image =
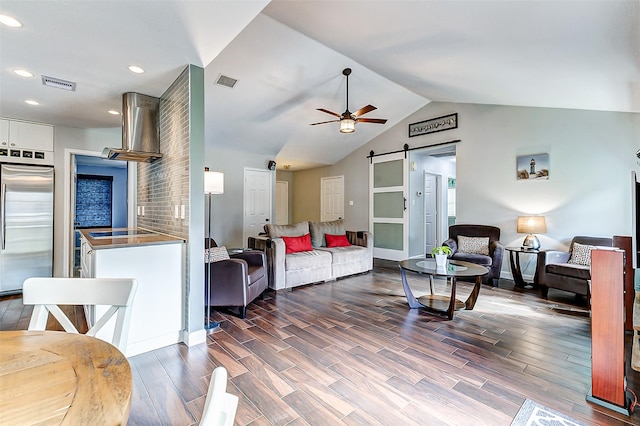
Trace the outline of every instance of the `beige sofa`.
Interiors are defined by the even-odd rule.
[[[265,225],[266,237],[250,237],[248,243],[249,248],[263,250],[267,256],[269,287],[275,290],[288,289],[301,285],[332,280],[349,275],[370,271],[373,267],[373,239],[371,233],[364,231],[345,231],[343,219],[329,222],[301,222],[291,225]],[[313,250],[287,254],[283,237],[295,237],[302,236],[310,232]],[[338,235],[346,235],[352,245],[345,247],[334,247],[330,248],[326,246],[325,234]]]

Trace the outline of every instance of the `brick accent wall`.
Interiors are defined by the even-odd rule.
[[[151,163],[139,163],[137,175],[137,198],[138,208],[144,207],[144,215],[138,214],[137,220],[140,227],[188,239],[189,223],[189,146],[190,142],[189,133],[190,124],[189,97],[189,67],[187,67],[177,79],[161,97],[159,122],[160,130],[160,151],[164,157]],[[177,205],[180,214],[181,206],[185,208],[185,219],[175,218],[175,209]]]
[[[113,178],[105,176],[95,176],[78,174],[77,179],[76,202],[76,210],[75,217],[79,227],[83,228],[90,227],[112,227],[112,192]]]

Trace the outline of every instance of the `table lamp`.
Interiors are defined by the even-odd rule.
[[[540,240],[533,234],[541,234],[547,232],[545,217],[543,216],[519,216],[517,219],[517,233],[523,233],[528,234],[525,238],[522,245],[522,249],[537,250],[540,248]]]

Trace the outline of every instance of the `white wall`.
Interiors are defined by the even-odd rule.
[[[64,276],[64,272],[67,268],[63,263],[64,240],[69,237],[64,233],[64,222],[70,220],[70,209],[64,198],[65,187],[65,162],[67,158],[66,150],[70,149],[83,151],[100,152],[106,147],[121,147],[122,132],[120,127],[100,129],[82,129],[56,126],[54,132],[54,210],[54,257],[53,272],[54,276]]]
[[[349,229],[368,229],[368,215],[368,184],[369,150],[378,153],[400,150],[406,142],[412,148],[460,139],[457,149],[457,222],[493,225],[501,228],[501,242],[506,245],[520,245],[524,235],[515,233],[517,216],[524,214],[544,214],[547,220],[548,233],[540,237],[543,248],[566,247],[574,235],[606,236],[631,234],[631,171],[640,169],[635,158],[640,132],[640,114],[433,102],[405,119],[333,166],[294,173],[295,194],[293,204],[315,202],[315,193],[301,193],[304,185],[313,188],[320,177],[345,174],[345,200],[358,199],[354,206],[347,206],[346,217]],[[516,156],[545,152],[550,154],[550,176],[548,181],[516,181]],[[458,112],[459,125],[456,129],[408,139],[408,124],[448,114]],[[509,276],[509,266],[506,260],[503,266],[504,276]],[[534,265],[530,264],[524,274],[532,275]]]
[[[247,243],[243,238],[244,171],[245,167],[267,170],[268,161],[274,160],[274,156],[229,150],[206,148],[205,153],[205,165],[212,171],[224,172],[224,194],[218,195],[212,195],[212,221],[211,230],[212,236],[218,244],[228,247],[246,247]],[[273,175],[272,200],[272,216],[275,223],[275,171]],[[207,215],[205,211],[205,220]]]

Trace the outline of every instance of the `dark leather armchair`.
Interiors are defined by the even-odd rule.
[[[494,226],[461,224],[449,226],[449,238],[442,244],[451,248],[452,252],[451,259],[465,261],[481,265],[487,267],[489,270],[488,274],[483,277],[483,281],[497,287],[501,272],[504,253],[504,246],[499,242],[500,236],[500,228]],[[458,236],[475,237],[489,237],[489,242],[488,255],[472,253],[465,253],[458,250]]]
[[[230,259],[213,262],[204,265],[209,268],[209,275],[211,282],[211,293],[209,299],[209,306],[218,307],[238,308],[238,314],[240,318],[246,318],[246,306],[262,294],[268,287],[266,259],[265,253],[257,250],[251,250],[230,255]],[[217,247],[214,240],[210,247]],[[209,247],[207,240],[204,247]]]
[[[612,238],[600,237],[577,236],[572,239],[569,252],[553,250],[545,250],[540,252],[538,256],[536,272],[538,284],[541,286],[542,297],[547,298],[549,288],[554,288],[586,296],[589,304],[590,295],[589,280],[591,279],[590,266],[573,264],[568,263],[575,243],[586,245],[612,247]]]

